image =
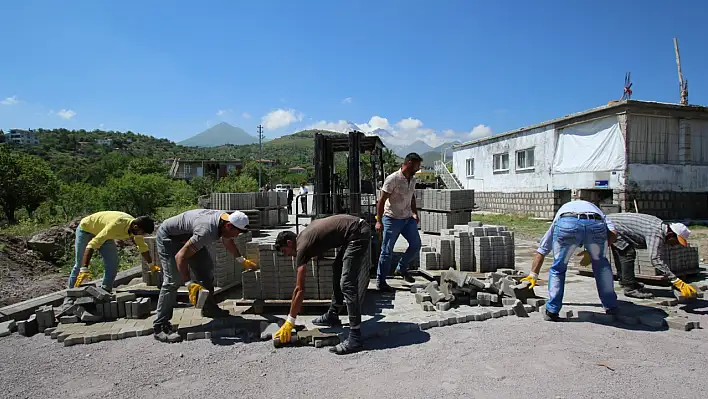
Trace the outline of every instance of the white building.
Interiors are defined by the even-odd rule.
[[[463,187],[475,189],[475,203],[484,210],[533,214],[540,217],[552,217],[560,205],[570,200],[572,190],[577,190],[582,198],[598,203],[619,205],[621,210],[635,210],[635,201],[640,212],[654,214],[663,218],[708,218],[708,107],[670,104],[629,100],[611,104],[524,128],[461,144],[453,148],[453,172]]]
[[[109,138],[107,139],[96,139],[96,143],[100,145],[109,146],[111,146],[113,142],[113,140]]]
[[[27,145],[35,145],[39,144],[39,140],[36,136],[36,133],[32,130],[14,129],[10,129],[8,134],[6,136],[6,140],[13,143]]]

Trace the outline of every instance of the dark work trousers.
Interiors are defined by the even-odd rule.
[[[308,214],[307,203],[307,197],[308,196],[304,195],[300,197],[301,204],[300,206],[301,210],[300,213],[303,214]]]
[[[614,264],[617,269],[620,280],[620,285],[624,288],[633,288],[636,283],[635,270],[636,250],[629,244],[624,250],[620,250],[613,246],[611,248]]]
[[[350,329],[359,329],[361,324],[361,311],[365,294],[369,284],[369,270],[364,266],[369,263],[364,261],[369,254],[369,248],[371,236],[370,226],[362,220],[359,236],[343,245],[339,250],[333,266],[333,296],[330,310],[338,314],[338,310],[342,305],[346,304],[349,320]]]
[[[178,288],[187,282],[182,282],[181,276],[177,268],[177,264],[175,258],[180,249],[185,245],[186,241],[174,240],[159,229],[156,235],[156,244],[161,263],[163,266],[163,283],[160,292],[157,306],[156,317],[153,326],[159,326],[169,323],[173,315],[173,310],[177,300],[177,294]],[[195,282],[197,282],[210,292],[209,298],[210,302],[214,300],[214,268],[212,260],[208,250],[204,247],[195,253],[188,261],[191,273],[195,278]]]

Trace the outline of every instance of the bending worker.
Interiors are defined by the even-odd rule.
[[[89,269],[90,262],[95,251],[100,252],[105,268],[102,286],[106,291],[112,291],[114,281],[118,271],[119,258],[115,240],[126,240],[132,238],[143,258],[151,268],[151,270],[160,270],[153,263],[143,236],[152,233],[154,229],[154,221],[146,215],[136,218],[126,213],[114,211],[105,211],[92,214],[82,219],[75,233],[75,264],[70,274],[68,288],[77,287],[91,280]],[[73,302],[72,298],[66,296],[64,304],[69,304]]]
[[[419,220],[415,198],[415,190],[416,182],[415,173],[421,168],[422,158],[416,153],[408,153],[400,169],[389,175],[385,180],[381,189],[380,199],[377,205],[376,224],[375,228],[377,232],[383,231],[380,256],[378,264],[377,279],[377,289],[386,292],[394,291],[386,281],[390,271],[391,256],[396,242],[401,234],[408,242],[408,248],[400,260],[396,270],[408,283],[416,282],[407,272],[410,261],[416,256],[421,247],[421,242],[418,227]]]
[[[181,341],[181,337],[170,323],[177,297],[177,292],[180,281],[184,282],[188,290],[190,302],[195,305],[200,291],[204,289],[209,290],[209,296],[201,311],[202,316],[212,318],[220,318],[229,316],[229,312],[218,307],[214,297],[214,265],[207,249],[208,245],[220,239],[228,252],[234,256],[244,269],[254,268],[256,264],[240,255],[233,238],[249,230],[249,219],[243,212],[235,211],[230,214],[217,210],[196,209],[188,211],[165,220],[157,230],[156,239],[157,249],[163,269],[163,281],[158,300],[156,317],[153,324],[155,340],[172,343]],[[197,280],[193,282],[190,276],[190,268]]]
[[[592,267],[600,300],[607,314],[616,314],[618,307],[617,297],[614,288],[614,280],[611,266],[604,253],[604,249],[608,241],[608,232],[616,230],[611,222],[598,207],[589,202],[581,200],[574,200],[563,205],[556,214],[553,222],[541,241],[534,258],[530,275],[522,280],[529,281],[532,289],[535,285],[544,259],[549,252],[553,251],[554,260],[549,272],[548,292],[549,300],[546,304],[544,315],[544,319],[548,321],[558,321],[564,294],[564,287],[568,261],[578,247],[582,245],[587,249],[592,263]],[[614,238],[614,233],[609,233],[610,241]]]
[[[362,219],[349,215],[336,215],[315,220],[297,236],[291,231],[280,232],[275,242],[277,249],[287,256],[294,256],[297,269],[296,286],[293,293],[290,311],[286,321],[274,337],[284,343],[290,342],[292,332],[305,295],[305,279],[307,275],[307,263],[313,258],[333,248],[339,248],[333,266],[333,297],[329,310],[323,315],[313,320],[313,324],[321,326],[332,326],[340,324],[339,313],[345,303],[349,319],[349,336],[345,341],[330,349],[331,352],[342,355],[359,351],[363,348],[361,332],[361,307],[369,280],[369,269],[363,266],[367,255],[371,236],[370,226]]]
[[[620,279],[620,284],[624,289],[624,294],[629,297],[640,298],[650,298],[654,295],[644,291],[642,284],[636,281],[635,270],[636,249],[648,249],[652,266],[662,273],[683,296],[690,298],[696,297],[696,290],[674,275],[665,261],[666,253],[671,245],[679,245],[688,246],[688,241],[691,231],[682,223],[666,223],[654,216],[645,214],[633,213],[617,213],[608,215],[617,230],[617,240],[612,244],[611,248]]]

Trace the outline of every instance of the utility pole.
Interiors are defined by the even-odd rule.
[[[678,73],[680,89],[680,105],[688,105],[688,84],[687,80],[684,80],[681,67],[680,58],[679,48],[678,43],[678,38],[673,39],[675,50],[677,67],[678,69]]]
[[[259,181],[259,188],[263,188],[262,179],[262,147],[263,131],[263,127],[262,125],[258,125],[257,127],[259,143],[259,157],[258,161]]]

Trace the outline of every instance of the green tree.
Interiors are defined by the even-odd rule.
[[[232,175],[222,179],[217,182],[213,192],[223,192],[221,193],[230,192],[236,193],[255,192],[259,190],[258,181],[252,177],[244,174]]]
[[[81,216],[96,212],[101,208],[101,198],[103,194],[100,189],[85,183],[80,182],[72,184],[62,184],[56,200],[56,204],[65,219],[71,219],[78,216]]]
[[[198,176],[190,179],[189,183],[192,188],[197,196],[208,195],[212,193],[215,185],[215,181],[210,177],[206,177]]]
[[[15,211],[23,205],[30,214],[36,210],[42,202],[50,198],[57,188],[57,182],[56,178],[49,168],[46,162],[37,157],[13,151],[6,145],[0,145],[0,177],[0,204],[3,209],[3,213],[10,224],[16,224]]]
[[[174,180],[171,185],[170,196],[171,194],[170,203],[173,205],[179,207],[184,207],[191,206],[197,203],[197,198],[198,196],[195,191],[193,186],[192,186],[183,180]]]
[[[120,177],[111,179],[107,182],[103,197],[104,206],[108,209],[122,211],[126,212],[134,216],[151,215],[155,213],[158,208],[169,205],[171,194],[169,190],[172,184],[171,180],[165,176],[154,174],[142,175],[129,172]]]
[[[166,164],[158,159],[150,158],[144,158],[135,158],[130,161],[128,165],[128,171],[139,174],[162,174],[167,173],[168,168]]]

